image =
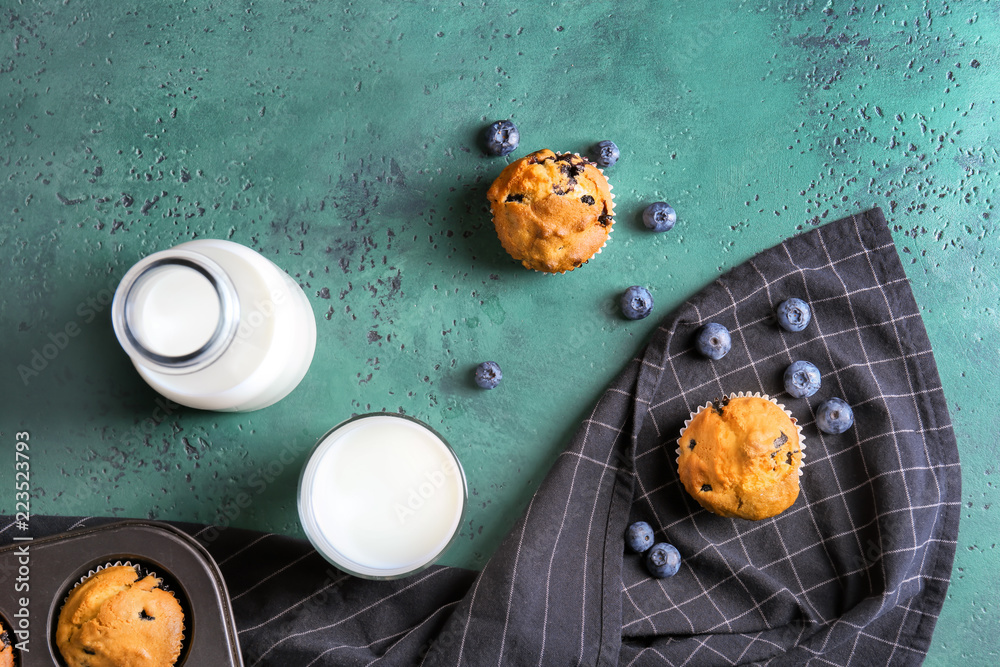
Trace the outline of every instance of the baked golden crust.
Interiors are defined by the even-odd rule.
[[[507,165],[487,192],[497,233],[505,250],[527,268],[550,273],[570,271],[580,266],[601,250],[610,235],[613,223],[613,206],[611,187],[601,171],[586,159],[571,153],[559,154],[545,148]]]
[[[140,579],[135,569],[129,566],[114,566],[100,570],[73,589],[61,611],[56,631],[56,643],[68,667],[168,667],[174,665],[180,653],[184,626],[184,615],[179,603],[172,593],[160,588],[160,580],[150,575]]]
[[[724,399],[700,410],[689,422],[678,441],[678,473],[686,491],[708,510],[722,516],[758,520],[776,515],[792,505],[799,494],[799,470],[803,456],[800,430],[794,419],[772,401],[760,396],[738,396]]]

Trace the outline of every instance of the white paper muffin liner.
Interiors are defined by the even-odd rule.
[[[144,575],[142,566],[137,563],[133,563],[129,560],[121,561],[109,562],[95,567],[79,578],[79,579],[68,592],[66,598],[73,591],[91,577],[103,570],[113,567],[118,567],[123,566],[130,567],[135,570],[138,577],[141,578],[147,575],[151,575],[160,580],[160,577],[153,572],[149,571]]]
[[[801,425],[791,412],[782,404],[765,393],[757,392],[738,392],[728,394],[728,399],[750,397],[761,398],[771,402],[779,408],[790,418],[798,433],[799,448],[801,456],[799,464],[797,468],[798,476],[802,476],[804,463],[806,455],[804,451],[806,447]],[[684,433],[693,419],[704,410],[712,408],[714,402],[708,401],[705,405],[701,406],[689,415],[680,431],[681,437],[678,437],[675,463],[679,465],[679,461],[682,449],[682,441]]]

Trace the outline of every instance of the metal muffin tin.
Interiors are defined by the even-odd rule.
[[[17,641],[11,628],[22,597],[29,597],[30,640],[28,653],[15,650],[16,664],[21,667],[64,665],[55,641],[55,629],[61,607],[69,590],[93,568],[117,561],[131,561],[156,573],[177,596],[185,612],[184,644],[176,666],[243,667],[228,591],[219,568],[206,550],[187,534],[169,525],[153,521],[128,520],[91,528],[86,528],[30,541],[20,541],[0,549],[0,569],[16,572],[18,567],[18,550],[28,544],[30,559],[30,591],[17,593],[12,582],[0,587],[0,614],[13,642]]]

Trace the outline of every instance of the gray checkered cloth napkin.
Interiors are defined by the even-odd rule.
[[[663,321],[646,348],[604,393],[499,549],[481,573],[438,566],[397,582],[366,582],[337,572],[301,540],[229,529],[183,526],[212,551],[228,581],[246,665],[364,665],[380,659],[390,665],[679,665],[796,664],[851,665],[918,664],[923,660],[949,581],[959,521],[960,471],[957,449],[930,345],[883,216],[877,209],[823,226],[767,250],[715,281]],[[807,447],[799,499],[784,514],[758,522],[722,518],[705,511],[686,494],[675,473],[676,441],[685,418],[701,404],[734,391],[765,392],[786,405],[802,424]],[[684,559],[679,574],[665,580],[648,577],[638,556],[625,552],[622,535],[629,522],[642,519],[678,548]],[[810,399],[793,399],[783,391],[782,372],[795,359],[812,360],[823,373],[823,388]],[[833,395],[846,399],[855,408],[856,426],[839,436],[820,434],[813,419],[817,404]],[[706,321],[719,321],[732,331],[733,350],[719,362],[706,360],[693,351],[693,332]],[[814,321],[801,333],[783,332],[773,321],[774,306],[791,295],[808,300]],[[68,527],[53,518],[51,530]]]

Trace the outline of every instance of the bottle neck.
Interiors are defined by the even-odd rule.
[[[240,317],[240,307],[236,288],[229,276],[221,266],[204,255],[186,250],[173,249],[153,254],[140,261],[128,271],[117,289],[112,306],[113,325],[119,342],[135,363],[151,370],[169,374],[191,373],[206,367],[217,360],[229,347],[235,337]]]

